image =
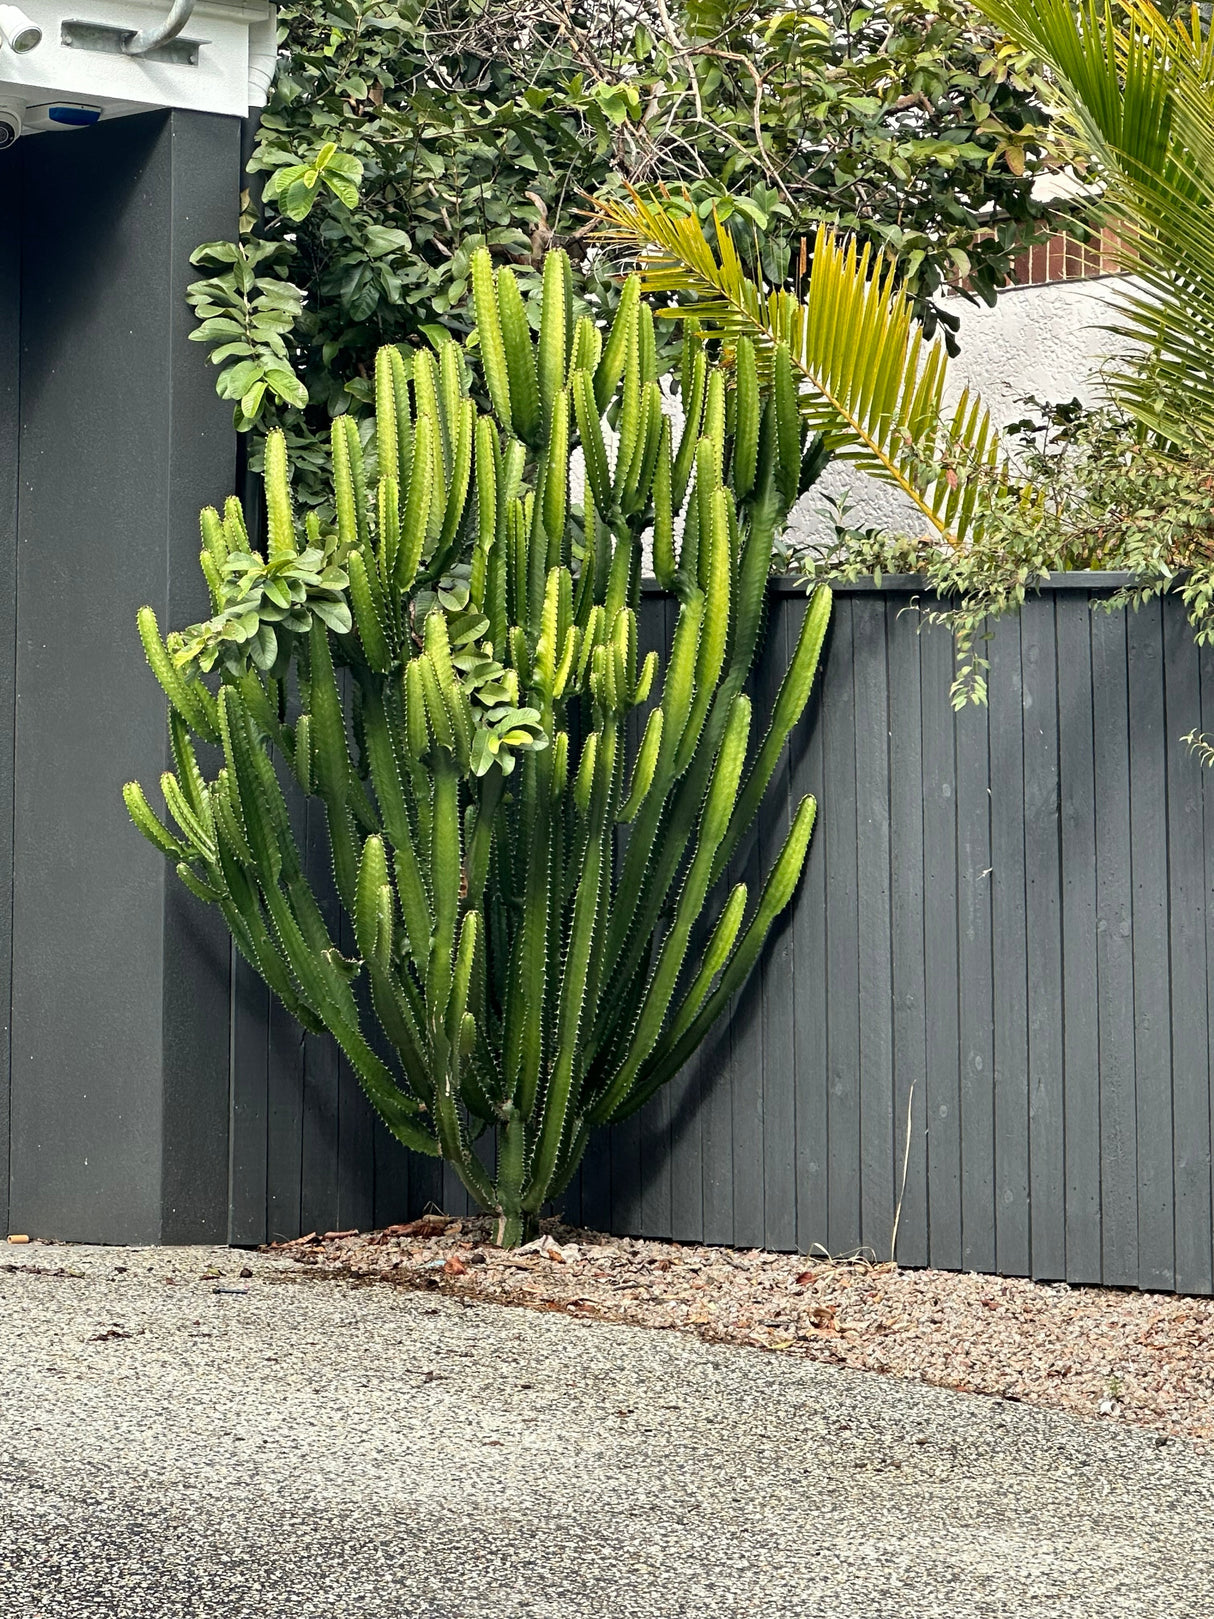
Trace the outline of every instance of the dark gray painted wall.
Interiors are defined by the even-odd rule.
[[[865,1245],[886,1258],[907,1154],[898,1246],[901,1262],[1205,1293],[1213,1292],[1210,1019],[1214,974],[1214,781],[1180,739],[1190,728],[1214,729],[1214,653],[1196,649],[1178,602],[1152,603],[1136,614],[1092,610],[1112,589],[1107,576],[1069,576],[998,627],[991,645],[990,708],[951,711],[952,645],[944,631],[917,632],[909,586],[839,591],[820,684],[740,865],[749,881],[770,861],[793,801],[813,790],[822,805],[803,885],[731,1015],[687,1069],[642,1115],[598,1140],[564,1202],[568,1218],[619,1232],[840,1253]],[[235,1031],[232,1239],[243,1243],[402,1218],[431,1202],[459,1211],[467,1204],[447,1171],[395,1149],[326,1045],[299,1036],[256,986],[241,982]],[[758,713],[768,707],[806,607],[800,590],[773,592],[769,658],[755,692]],[[649,645],[669,637],[671,605],[651,596],[642,615]],[[309,828],[319,870],[324,831]]]
[[[136,609],[151,602],[163,623],[187,623],[207,607],[197,563],[197,510],[233,488],[236,455],[228,408],[215,398],[204,351],[187,341],[189,254],[198,243],[234,232],[241,125],[235,120],[178,113],[115,121],[90,130],[24,139],[0,164],[6,200],[6,248],[0,251],[0,366],[11,389],[14,332],[20,344],[15,706],[0,671],[0,733],[15,726],[15,802],[0,824],[12,828],[12,901],[10,1230],[104,1241],[203,1240],[225,1234],[227,1192],[229,950],[221,929],[188,899],[163,861],[130,827],[119,795],[131,776],[153,785],[167,761],[163,700],[147,670],[133,625]],[[12,517],[11,412],[0,415],[0,541]],[[17,187],[24,197],[15,232],[8,202]]]

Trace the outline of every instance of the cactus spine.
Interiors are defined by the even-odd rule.
[[[298,530],[282,436],[267,442],[268,554],[252,554],[238,503],[203,515],[203,564],[218,616],[166,641],[146,609],[139,624],[148,658],[168,697],[175,768],[161,784],[171,831],[136,783],[125,790],[131,817],[199,898],[220,908],[240,949],[300,1023],[337,1039],[386,1127],[408,1148],[448,1158],[508,1245],[519,1242],[576,1171],[590,1128],[627,1115],[680,1067],[749,971],[803,867],[815,806],[806,798],[755,904],[742,884],[713,899],[808,695],[829,613],[829,593],[818,591],[771,715],[753,716],[743,688],[756,655],[774,535],[796,491],[803,442],[780,369],[765,401],[748,345],[726,373],[691,335],[685,359],[686,422],[677,442],[656,380],[652,320],[631,282],[605,343],[589,322],[570,323],[569,266],[560,253],[546,260],[538,338],[533,338],[516,283],[481,250],[471,269],[481,384],[491,410],[478,414],[468,354],[382,351],[375,369],[376,431],[366,448],[345,418],[333,425],[333,523]],[[273,755],[325,809],[339,900],[351,919],[357,957],[341,955],[306,879]],[[657,577],[681,603],[666,670],[636,648],[642,536],[652,529]],[[223,764],[207,778],[194,739],[221,743]],[[485,1130],[496,1130],[496,1168],[488,1171],[472,1145]],[[580,505],[570,482],[570,457],[580,445],[587,475]],[[372,1011],[395,1057],[364,1033]],[[613,457],[602,419],[618,422]]]

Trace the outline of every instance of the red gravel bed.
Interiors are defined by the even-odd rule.
[[[1214,1300],[877,1265],[604,1236],[547,1222],[537,1242],[509,1253],[491,1246],[489,1220],[431,1217],[378,1232],[314,1234],[280,1248],[306,1266],[475,1300],[550,1310],[585,1318],[691,1332],[710,1340],[760,1348],[1153,1428],[1162,1436],[1214,1441]]]

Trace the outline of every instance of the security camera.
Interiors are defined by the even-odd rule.
[[[23,131],[24,108],[22,104],[9,99],[0,99],[0,151],[6,150],[17,142]]]
[[[14,53],[21,54],[31,51],[40,44],[43,36],[41,28],[18,7],[11,4],[0,4],[0,46],[7,45]]]

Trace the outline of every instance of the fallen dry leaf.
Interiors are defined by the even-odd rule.
[[[443,1235],[448,1229],[456,1223],[451,1217],[429,1214],[414,1221],[385,1228],[384,1235],[390,1237],[407,1237],[414,1236],[429,1239]]]

